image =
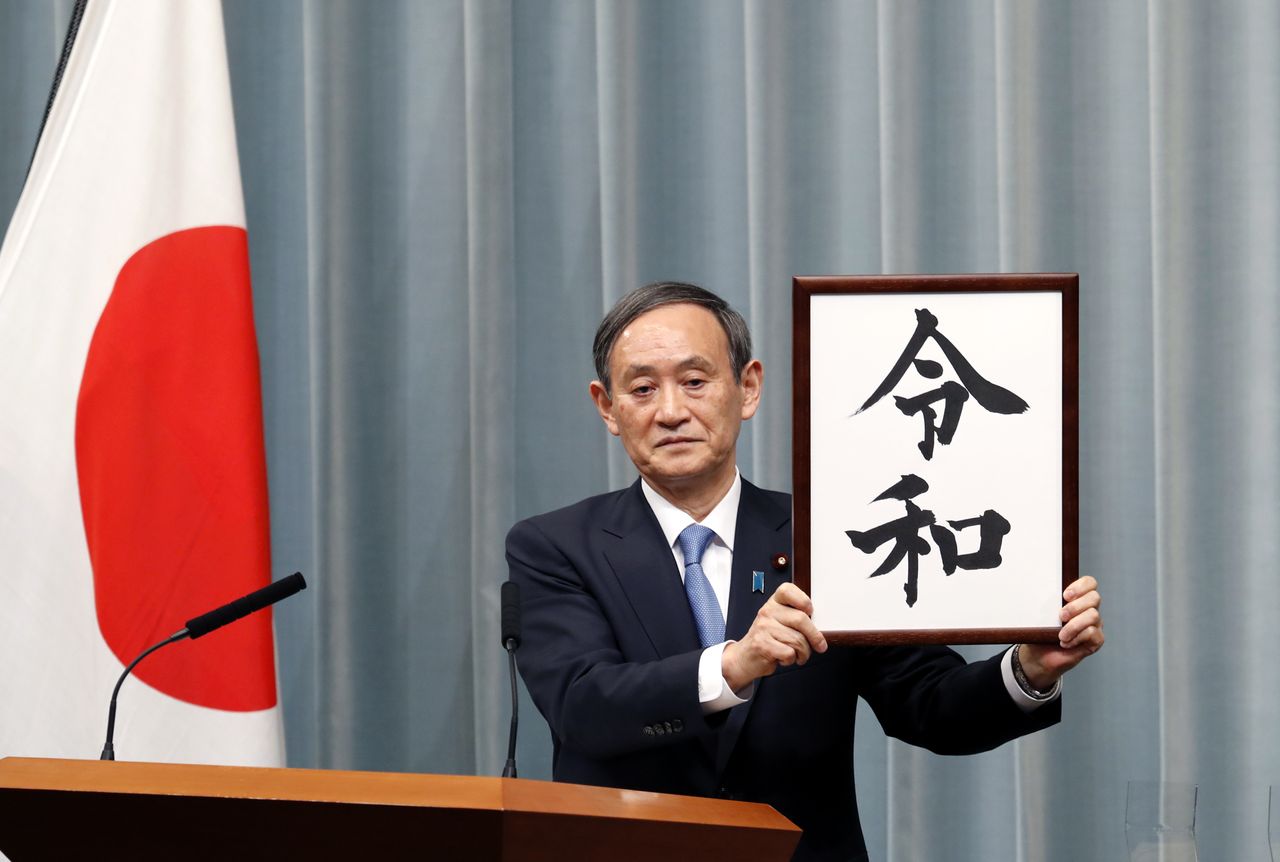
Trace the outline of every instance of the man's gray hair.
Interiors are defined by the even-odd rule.
[[[735,381],[740,383],[742,371],[752,359],[751,335],[743,317],[719,296],[697,285],[678,282],[657,282],[635,289],[623,297],[607,314],[598,327],[593,344],[593,357],[597,378],[604,386],[607,394],[612,395],[609,363],[612,351],[618,338],[627,326],[638,317],[660,306],[686,303],[704,307],[715,315],[727,337],[729,354]]]

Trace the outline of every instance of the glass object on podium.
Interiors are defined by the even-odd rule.
[[[1197,785],[1188,783],[1149,781],[1130,781],[1127,787],[1125,829],[1130,862],[1198,862],[1195,831]]]
[[[1280,862],[1280,785],[1272,785],[1269,789],[1268,835],[1270,852],[1272,862]]]

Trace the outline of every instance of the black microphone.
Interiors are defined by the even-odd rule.
[[[185,627],[164,640],[149,647],[136,657],[125,669],[117,681],[110,700],[106,739],[100,759],[114,761],[113,737],[118,695],[123,682],[142,659],[164,646],[189,637],[193,640],[256,611],[263,609],[304,589],[306,584],[300,572],[295,573],[223,606],[187,621]]]
[[[304,589],[306,585],[303,577],[299,571],[291,575],[209,612],[189,620],[185,623],[185,632],[192,640],[200,637],[252,613],[265,608]]]
[[[507,759],[501,777],[517,778],[516,757],[516,748],[518,724],[518,692],[516,678],[516,664],[515,651],[520,644],[521,631],[519,587],[516,583],[509,581],[502,584],[501,593],[501,633],[502,643],[508,654],[512,704]]]
[[[504,648],[511,650],[518,648],[521,636],[521,624],[519,586],[514,582],[509,581],[502,584],[501,592],[501,637]]]

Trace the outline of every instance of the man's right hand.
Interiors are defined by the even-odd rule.
[[[770,675],[780,665],[805,664],[814,650],[820,653],[827,651],[827,642],[812,620],[813,602],[802,590],[791,583],[783,583],[760,610],[748,632],[740,641],[727,643],[722,654],[722,674],[731,689],[737,692],[757,679]]]

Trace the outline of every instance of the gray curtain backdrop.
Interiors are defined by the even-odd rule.
[[[505,742],[505,669],[496,634],[505,531],[515,519],[629,482],[634,473],[587,401],[590,338],[601,313],[628,288],[662,277],[697,281],[725,295],[749,317],[766,369],[765,403],[740,444],[743,474],[765,487],[789,488],[790,278],[792,274],[1067,270],[1081,273],[1081,566],[1104,583],[1107,649],[1068,677],[1063,725],[980,758],[946,759],[884,739],[868,710],[858,729],[858,788],[873,859],[1122,860],[1128,779],[1198,781],[1202,859],[1266,860],[1267,785],[1280,783],[1280,671],[1274,634],[1280,606],[1276,505],[1280,498],[1280,8],[1273,1],[871,2],[492,0],[341,2],[225,0],[263,369],[276,574],[303,569],[314,588],[279,610],[277,630],[290,763],[297,766],[496,774]],[[71,3],[0,1],[0,207],[16,203]],[[521,747],[522,774],[549,775],[548,733],[526,699]]]

